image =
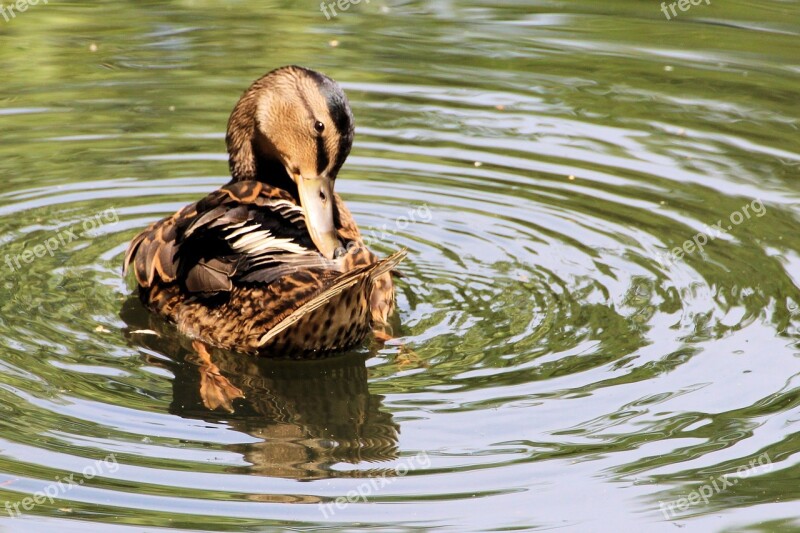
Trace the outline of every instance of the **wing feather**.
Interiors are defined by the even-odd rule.
[[[124,269],[132,265],[138,285],[149,288],[154,283],[181,283],[188,292],[207,295],[231,290],[235,283],[268,284],[285,275],[304,270],[324,270],[342,272],[342,263],[324,258],[318,253],[308,234],[302,209],[283,191],[265,186],[257,182],[238,182],[226,186],[175,214],[151,225],[133,239],[126,253]]]
[[[352,288],[367,279],[371,282],[382,275],[396,267],[407,255],[407,249],[401,249],[389,257],[376,263],[356,269],[346,273],[335,279],[333,283],[294,311],[259,339],[259,346],[263,346],[278,335],[296,323],[305,316],[321,308],[335,297]]]

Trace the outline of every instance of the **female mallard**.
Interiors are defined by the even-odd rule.
[[[151,225],[133,239],[125,255],[125,270],[132,262],[141,299],[149,309],[175,323],[180,331],[203,343],[230,350],[267,355],[304,355],[345,349],[362,341],[373,327],[381,333],[394,306],[394,288],[390,272],[405,256],[404,249],[381,261],[367,249],[347,207],[333,189],[339,171],[351,149],[354,132],[353,117],[346,96],[335,81],[319,73],[295,65],[274,70],[256,81],[242,96],[230,116],[226,138],[232,181],[202,199]]]

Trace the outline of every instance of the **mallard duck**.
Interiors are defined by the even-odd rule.
[[[394,288],[391,272],[406,254],[404,249],[381,261],[366,248],[359,230],[343,200],[334,191],[335,180],[350,151],[354,135],[354,119],[346,95],[335,81],[320,73],[296,65],[275,69],[254,82],[236,103],[228,123],[226,141],[232,181],[202,199],[147,227],[132,240],[125,255],[123,273],[132,265],[142,302],[153,312],[176,324],[182,333],[206,345],[234,351],[270,356],[307,356],[343,350],[362,342],[373,329],[381,340],[387,339],[388,318],[394,309]]]

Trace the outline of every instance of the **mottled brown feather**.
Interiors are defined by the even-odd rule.
[[[244,181],[228,185],[173,215],[151,225],[132,240],[126,255],[126,265],[132,262],[143,302],[153,311],[176,323],[182,332],[212,345],[233,350],[277,356],[303,356],[343,349],[362,341],[369,332],[375,319],[385,320],[386,310],[393,308],[393,286],[384,264],[362,244],[359,230],[340,198],[336,197],[341,227],[337,227],[343,241],[357,243],[341,261],[344,274],[309,268],[284,276],[266,286],[234,284],[230,278],[232,266],[219,260],[200,262],[184,271],[179,268],[182,239],[189,233],[195,234],[222,219],[233,223],[243,220],[242,205],[263,206],[274,200],[294,201],[285,191],[258,184],[254,187]],[[262,337],[316,297],[321,304],[312,311],[304,310],[268,342],[261,342]],[[229,293],[223,302],[207,301],[191,296],[199,286]],[[354,280],[340,293],[330,289],[348,275]],[[328,328],[323,327],[329,318],[332,322]],[[391,259],[392,268],[400,259]]]

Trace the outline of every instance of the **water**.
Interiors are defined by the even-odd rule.
[[[0,26],[0,66],[5,74],[0,102],[0,268],[4,269],[0,299],[0,503],[1,527],[10,531],[214,530],[343,529],[472,531],[554,529],[577,530],[793,531],[799,529],[800,336],[800,153],[797,103],[800,99],[800,10],[796,3],[760,0],[713,0],[666,19],[656,1],[362,1],[328,22],[314,2],[42,2]],[[119,273],[124,247],[138,230],[227,182],[223,127],[243,88],[265,71],[290,62],[317,68],[342,81],[357,118],[357,143],[336,187],[380,253],[408,247],[398,298],[403,346],[368,346],[326,361],[307,363],[256,361],[231,354],[217,362],[224,374],[247,394],[232,413],[202,407],[198,373],[184,340],[150,320]]]

